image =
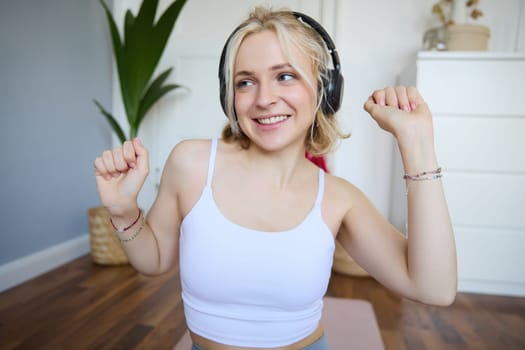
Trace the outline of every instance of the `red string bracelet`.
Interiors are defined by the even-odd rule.
[[[128,226],[122,229],[118,229],[114,224],[111,218],[110,219],[111,224],[116,231],[119,232],[124,232],[128,230],[132,227],[137,223],[141,216],[141,211],[139,207],[139,213],[136,219]]]

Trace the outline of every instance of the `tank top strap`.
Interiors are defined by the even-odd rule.
[[[218,142],[217,138],[212,138],[211,143],[210,155],[209,159],[208,170],[207,178],[206,187],[210,187],[211,186],[214,168],[217,150],[217,146]]]
[[[317,197],[315,202],[315,206],[316,205],[320,206],[323,198],[324,193],[325,181],[325,172],[320,168],[319,167],[318,186],[318,190]]]

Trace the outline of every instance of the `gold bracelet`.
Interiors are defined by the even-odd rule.
[[[129,242],[135,239],[140,233],[144,227],[145,225],[145,218],[143,214],[140,227],[129,237],[125,239],[120,238],[117,233],[117,235],[118,239],[122,242],[124,243]]]

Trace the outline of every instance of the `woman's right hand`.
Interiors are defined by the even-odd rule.
[[[128,216],[132,213],[136,213],[137,207],[137,197],[149,173],[149,159],[148,152],[139,139],[136,138],[131,141],[127,141],[120,147],[110,150],[104,151],[100,157],[96,158],[94,162],[95,168],[95,173],[97,186],[102,203],[113,217]]]

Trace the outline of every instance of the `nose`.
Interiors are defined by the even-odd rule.
[[[258,85],[257,98],[257,105],[263,108],[267,107],[277,102],[278,97],[276,87],[272,86],[271,82],[260,81]]]

